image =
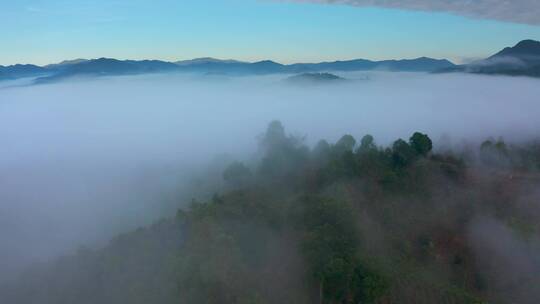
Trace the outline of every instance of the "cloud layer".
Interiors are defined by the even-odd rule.
[[[536,0],[292,0],[297,2],[316,3],[337,4],[368,7],[381,7],[402,9],[428,11],[447,12],[468,17],[497,20],[520,23],[535,25],[540,25],[540,1]]]
[[[512,142],[538,137],[540,108],[540,80],[531,78],[483,76],[466,74],[439,74],[370,72],[338,73],[351,81],[329,86],[294,86],[283,83],[285,75],[227,78],[219,75],[197,76],[185,74],[147,75],[82,79],[38,86],[10,86],[13,82],[0,83],[0,266],[0,282],[34,262],[48,259],[72,250],[81,245],[97,246],[114,235],[144,225],[163,215],[173,214],[181,204],[200,197],[209,189],[198,175],[213,176],[218,185],[223,172],[216,166],[228,159],[215,154],[228,153],[235,159],[249,159],[257,150],[257,137],[271,120],[278,119],[296,136],[308,135],[306,143],[313,147],[321,137],[333,143],[347,133],[359,138],[368,133],[373,135],[381,145],[387,145],[397,138],[407,138],[415,131],[427,133],[437,142],[441,137],[460,145],[462,138],[472,142],[499,135]]]

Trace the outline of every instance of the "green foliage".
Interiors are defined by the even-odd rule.
[[[433,146],[433,144],[431,140],[426,134],[424,134],[417,132],[416,131],[410,139],[410,144],[413,149],[420,155],[425,156],[432,150]]]
[[[295,181],[298,174],[301,172],[309,157],[309,149],[303,145],[302,139],[286,135],[283,127],[279,121],[273,121],[268,127],[266,132],[260,141],[260,149],[263,155],[258,168],[258,173],[260,177],[264,179],[269,183],[274,183],[280,181],[281,184],[289,184]]]
[[[372,151],[376,149],[377,148],[375,142],[374,137],[370,135],[365,135],[361,140],[360,151],[358,152],[363,152]]]
[[[346,302],[353,295],[359,293],[358,289],[363,288],[363,282],[359,282],[355,271],[359,266],[357,255],[359,248],[359,239],[354,219],[354,210],[347,203],[313,196],[305,196],[300,201],[302,213],[299,220],[303,233],[302,248],[310,269],[311,276],[321,289],[323,300],[338,303]]]
[[[185,254],[180,257],[179,267],[178,271],[181,303],[235,303],[246,302],[255,295],[248,293],[250,283],[247,268],[235,238],[229,234],[210,217],[193,222],[191,226],[191,234],[185,249]]]
[[[280,122],[274,121],[260,139],[260,158],[253,171],[241,162],[231,163],[222,174],[228,187],[207,201],[193,200],[189,206],[178,211],[175,217],[115,238],[108,246],[97,251],[84,250],[26,275],[5,303],[43,303],[47,304],[94,303],[185,303],[230,304],[316,303],[333,304],[383,303],[482,303],[489,298],[494,303],[502,302],[497,289],[487,284],[480,284],[477,261],[467,241],[468,224],[479,214],[494,214],[529,241],[539,228],[529,215],[509,206],[517,200],[516,191],[508,191],[519,178],[503,173],[500,178],[474,170],[468,171],[471,165],[462,155],[449,152],[442,154],[433,152],[433,144],[426,134],[414,133],[408,142],[400,139],[388,147],[378,147],[372,135],[363,136],[358,147],[355,138],[346,134],[335,145],[322,140],[311,150],[305,146],[302,139],[288,135]],[[540,166],[540,145],[516,148],[501,141],[490,140],[482,144],[479,153],[484,165],[501,170],[501,165],[514,166],[530,181]]]
[[[510,157],[507,145],[501,137],[497,141],[490,139],[483,142],[480,147],[480,158],[482,162],[486,165],[494,167],[502,167],[511,165],[512,161],[513,161]]]
[[[268,126],[265,134],[261,141],[261,145],[269,147],[275,146],[279,146],[283,144],[288,140],[287,135],[286,137],[285,129],[280,121],[272,121]]]
[[[417,155],[416,150],[403,140],[399,139],[393,143],[392,148],[392,154],[393,166],[398,169],[404,168],[413,162]]]
[[[329,159],[331,155],[331,147],[329,143],[325,140],[320,140],[314,148],[311,153],[312,157],[312,160],[317,164],[325,164]]]
[[[253,177],[250,169],[240,162],[234,162],[228,166],[223,173],[223,178],[231,187],[235,188],[239,188],[249,184]]]
[[[356,144],[356,141],[353,136],[349,135],[344,135],[336,144],[334,147],[334,151],[338,156],[346,152],[351,152],[353,151]]]
[[[367,268],[362,266],[358,266],[355,270],[353,281],[353,286],[360,286],[356,290],[354,296],[354,303],[374,303],[385,295],[388,291],[389,287],[389,283],[387,279],[378,273],[371,270]]]

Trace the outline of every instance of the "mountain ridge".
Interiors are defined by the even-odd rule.
[[[540,77],[540,41],[530,40],[521,41],[512,47],[507,47],[491,56],[485,59],[476,61],[469,64],[459,65],[436,71],[441,73],[450,72],[459,72],[476,74],[497,75],[519,76]]]
[[[528,40],[521,41],[512,47],[507,47],[483,60],[479,60],[469,64],[457,65],[446,59],[437,59],[426,57],[420,57],[412,59],[395,59],[375,61],[361,58],[348,60],[325,61],[313,63],[305,62],[285,64],[270,60],[264,60],[253,62],[248,62],[231,59],[218,59],[210,57],[205,57],[172,62],[159,60],[122,60],[111,58],[84,59],[66,60],[59,63],[40,66],[29,64],[19,64],[8,66],[0,66],[0,80],[11,80],[28,77],[35,77],[35,83],[45,83],[59,81],[66,78],[81,76],[111,76],[134,75],[156,73],[192,73],[230,75],[255,75],[290,74],[367,71],[375,70],[401,72],[431,72],[436,73],[459,72],[478,74],[504,75],[540,77],[540,41]]]
[[[402,71],[431,72],[443,68],[456,66],[451,62],[445,59],[436,59],[425,57],[410,59],[389,60],[375,61],[364,59],[341,60],[330,62],[284,64],[270,60],[264,60],[253,62],[246,62],[230,59],[224,60],[207,57],[173,62],[157,60],[121,60],[103,57],[95,59],[84,59],[66,60],[59,63],[42,66],[32,65],[16,65],[0,67],[0,80],[15,79],[27,77],[36,77],[36,83],[52,82],[71,77],[80,76],[115,76],[170,72],[187,72],[209,74],[246,75],[289,74],[306,73],[318,73],[332,71],[339,71],[343,72],[354,71],[383,70],[388,71]]]
[[[495,58],[505,56],[520,57],[525,58],[529,56],[540,56],[540,41],[538,41],[527,39],[529,40],[523,40],[518,43],[513,47],[507,47],[502,50],[489,58]]]
[[[380,70],[387,71],[428,72],[438,73],[457,72],[484,74],[540,77],[540,41],[529,39],[518,42],[514,47],[506,47],[493,55],[469,64],[457,65],[446,59],[437,59],[426,57],[420,57],[412,59],[395,59],[375,61],[361,58],[348,60],[325,61],[314,63],[305,62],[286,64],[279,63],[271,60],[264,60],[253,62],[248,62],[231,59],[222,60],[210,57],[204,57],[173,62],[158,60],[120,60],[112,58],[82,59],[66,60],[59,63],[40,66],[29,64],[19,64],[7,66],[0,65],[0,80],[10,80],[27,77],[36,77],[36,83],[54,82],[66,78],[77,76],[109,76],[172,72],[187,72],[207,74],[234,75],[298,74],[307,73],[342,72]]]

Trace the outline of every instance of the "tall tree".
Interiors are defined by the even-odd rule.
[[[420,133],[421,132],[417,132],[413,134],[413,135],[410,139],[410,144],[413,149],[420,155],[425,156],[432,150],[433,146],[432,140],[428,137],[428,135]]]

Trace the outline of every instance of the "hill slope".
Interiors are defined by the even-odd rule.
[[[305,73],[293,76],[286,79],[286,82],[294,84],[319,84],[338,83],[344,81],[345,79],[330,73]]]
[[[540,42],[532,40],[525,40],[520,42],[513,47],[508,47],[491,56],[486,59],[477,61],[466,65],[451,67],[440,71],[444,72],[462,72],[482,74],[504,75],[519,76],[525,76],[540,77]]]
[[[519,148],[506,146],[503,142],[485,141],[478,152],[483,165],[476,167],[450,153],[438,154],[432,151],[432,142],[426,134],[414,133],[408,141],[399,139],[387,148],[378,147],[371,136],[364,136],[358,145],[352,136],[346,135],[332,145],[322,140],[311,150],[298,138],[287,135],[280,122],[272,122],[260,140],[261,160],[251,166],[235,161],[222,174],[227,187],[207,202],[192,201],[189,207],[179,210],[177,214],[150,227],[117,237],[105,248],[98,250],[80,250],[77,254],[46,264],[0,290],[0,302],[5,303],[81,304],[102,303],[209,303],[456,303],[538,303],[540,278],[535,247],[540,229],[537,218],[523,206],[535,201],[525,189],[538,189],[540,179],[521,178],[525,176],[537,176],[540,169],[539,146]],[[520,178],[512,170],[521,170]]]

